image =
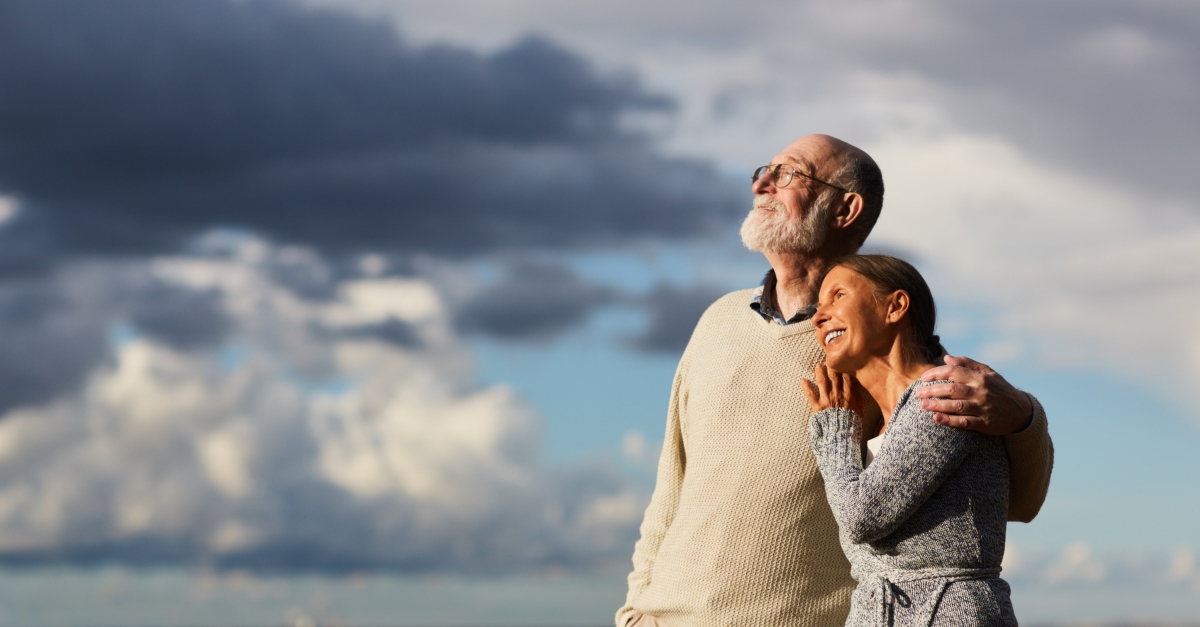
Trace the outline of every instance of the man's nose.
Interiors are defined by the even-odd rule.
[[[756,195],[774,192],[773,175],[771,171],[767,169],[764,174],[752,183],[752,192]]]

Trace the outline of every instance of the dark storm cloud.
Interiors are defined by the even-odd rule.
[[[130,332],[178,350],[202,349],[219,343],[231,329],[222,299],[214,292],[168,284],[153,278],[143,269],[115,265],[97,264],[77,267],[46,277],[0,281],[0,415],[15,407],[42,404],[80,387],[89,375],[112,358],[112,346]]]
[[[78,308],[70,290],[57,283],[20,281],[0,284],[0,408],[0,414],[13,407],[46,401],[67,390],[78,388],[93,368],[108,358],[109,349],[104,320],[93,311]]]
[[[645,300],[645,305],[649,313],[649,323],[645,332],[631,340],[632,345],[641,350],[658,352],[681,353],[686,346],[698,321],[706,309],[727,291],[715,287],[700,285],[684,288],[679,288],[663,285],[655,289]]]
[[[590,311],[597,306],[613,302],[619,297],[613,289],[587,283],[564,266],[546,262],[520,261],[509,266],[504,277],[492,285],[486,287],[458,306],[455,316],[456,325],[460,330],[507,339],[530,339],[547,338],[585,320]]]
[[[383,322],[346,329],[330,330],[325,330],[325,332],[337,337],[381,340],[401,348],[419,348],[422,344],[420,336],[416,329],[410,323],[394,318],[389,318]]]
[[[179,350],[187,350],[211,345],[222,340],[230,329],[230,321],[224,310],[219,294],[213,291],[198,291],[163,283],[156,283],[148,287],[135,302],[128,320],[137,330],[152,338],[163,342]]]
[[[331,251],[377,249],[463,255],[522,245],[605,244],[641,236],[677,236],[701,233],[728,212],[729,191],[705,165],[656,157],[642,140],[619,130],[625,112],[670,109],[668,100],[645,93],[630,79],[598,76],[584,60],[540,39],[527,39],[489,56],[444,46],[406,46],[390,28],[329,12],[314,12],[279,3],[200,0],[190,2],[4,2],[0,12],[0,192],[17,196],[23,211],[3,232],[3,264],[11,272],[35,267],[56,255],[133,254],[166,250],[211,226],[236,226]]]

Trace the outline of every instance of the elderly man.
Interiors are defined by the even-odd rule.
[[[808,440],[809,409],[799,383],[823,358],[811,321],[823,268],[830,259],[857,251],[878,219],[883,199],[883,180],[877,165],[865,152],[830,136],[801,137],[754,174],[754,206],[740,232],[747,247],[762,252],[772,266],[759,289],[734,292],[716,301],[703,315],[680,361],[674,381],[655,490],[635,548],[626,604],[616,614],[616,627],[767,626],[840,626],[846,617],[853,584]],[[1004,436],[1011,461],[1009,520],[1029,521],[1038,513],[1048,487],[1053,455],[1044,412],[1034,398],[1017,390],[989,368],[965,358],[946,357],[946,365],[931,370],[923,377],[954,382],[921,388],[922,404],[940,423]],[[872,409],[865,420],[879,420],[878,408]]]

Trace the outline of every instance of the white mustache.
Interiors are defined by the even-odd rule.
[[[764,194],[764,195],[755,196],[753,206],[756,208],[762,208],[771,209],[781,213],[786,213],[786,207],[778,200]]]

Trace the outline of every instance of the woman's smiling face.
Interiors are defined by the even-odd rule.
[[[839,372],[855,373],[864,365],[870,356],[888,352],[892,344],[894,330],[888,327],[888,298],[878,296],[872,283],[860,274],[843,266],[837,266],[827,274],[820,289],[818,310],[813,319],[819,342],[826,353],[826,365]]]

